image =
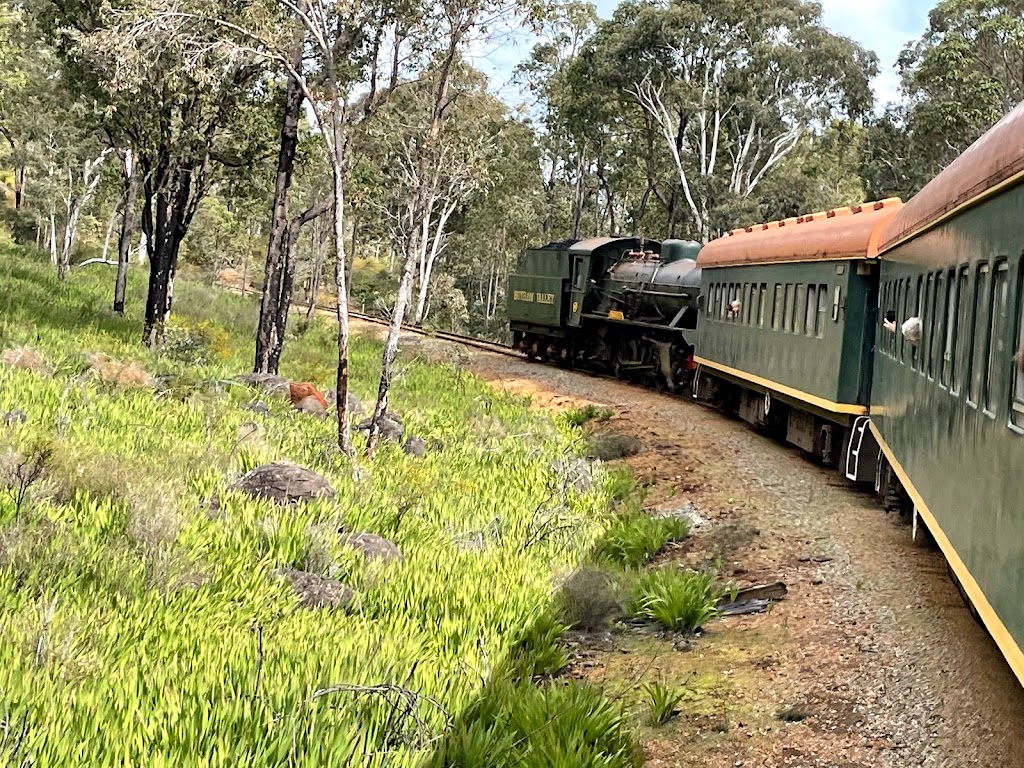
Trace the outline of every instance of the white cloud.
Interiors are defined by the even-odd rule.
[[[846,0],[822,0],[824,23],[833,31],[856,41],[864,47],[875,52],[879,59],[879,74],[872,82],[879,110],[889,101],[899,101],[899,77],[895,69],[896,60],[907,43],[919,37],[926,30],[928,12],[931,6],[931,0],[861,0],[853,4]]]

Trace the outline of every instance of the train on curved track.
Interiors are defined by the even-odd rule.
[[[737,229],[703,246],[693,242],[622,237],[553,243],[524,252],[509,285],[508,308],[514,347],[532,359],[604,371],[711,402],[842,470],[848,480],[872,485],[887,510],[898,512],[936,541],[967,604],[992,636],[1017,678],[1024,681],[1024,120],[1024,104],[1003,119],[909,201],[890,199]]]

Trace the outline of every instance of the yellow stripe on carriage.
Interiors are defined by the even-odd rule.
[[[864,415],[868,414],[868,407],[859,405],[844,403],[837,403],[767,379],[694,355],[694,362],[730,375],[756,384],[802,401],[821,409],[839,414]]]
[[[924,518],[929,530],[983,622],[1020,682],[1024,686],[1024,654],[989,602],[978,584],[929,509],[923,498],[916,488],[873,422],[869,422],[871,430],[880,448],[913,502],[919,514]]]

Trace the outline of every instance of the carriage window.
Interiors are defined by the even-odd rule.
[[[758,314],[758,325],[763,328],[765,324],[767,301],[767,284],[760,284],[760,292]]]
[[[935,296],[932,307],[931,335],[932,339],[930,349],[932,354],[928,359],[928,378],[933,379],[941,375],[942,367],[942,343],[945,337],[941,327],[946,315],[946,304],[950,300],[946,292],[946,272],[939,272],[935,277]]]
[[[924,305],[925,301],[924,284],[924,277],[918,275],[911,312],[908,318],[915,317],[923,324],[924,320]],[[918,369],[924,359],[921,354],[923,346],[923,339],[919,339],[918,344],[909,344],[911,359],[911,368]]]
[[[987,336],[989,328],[987,313],[990,309],[990,266],[982,263],[977,270],[973,294],[973,315],[970,327],[970,351],[968,357],[970,368],[967,376],[968,404],[977,405],[980,399],[985,357],[987,353]]]
[[[904,352],[905,350],[905,339],[900,330],[902,323],[908,318],[907,311],[909,288],[909,280],[901,280],[898,285],[897,313],[896,324],[896,332],[898,347],[898,358],[901,362],[905,360]]]
[[[794,299],[793,313],[791,321],[791,331],[795,333],[802,333],[802,329],[805,315],[805,306],[806,298],[803,284],[796,284],[795,288]]]
[[[932,336],[934,332],[934,276],[929,274],[926,279],[926,286],[923,304],[923,315],[921,315],[922,331],[922,337],[919,344],[920,350],[920,369],[921,373],[931,374],[930,367]]]
[[[783,286],[777,283],[774,288],[774,294],[772,316],[772,327],[775,331],[780,329],[783,305]]]
[[[879,331],[879,341],[878,348],[887,356],[891,356],[891,341],[892,335],[885,327],[888,313],[892,310],[893,304],[893,287],[891,282],[887,282],[882,286],[880,298],[880,304],[878,313]]]
[[[942,386],[949,387],[952,379],[953,357],[952,352],[955,344],[958,295],[956,272],[952,270],[947,273],[945,288],[945,312],[942,354],[939,363],[941,370],[940,382]]]
[[[785,293],[785,300],[783,322],[783,330],[787,332],[792,332],[793,328],[793,318],[795,307],[794,284],[786,284]]]
[[[818,286],[818,302],[817,311],[815,319],[815,333],[819,338],[823,338],[826,322],[826,314],[828,310],[828,304],[829,300],[828,291],[828,286],[824,284]]]
[[[1024,428],[1024,268],[1022,268],[1018,284],[1017,301],[1017,310],[1018,316],[1016,342],[1013,349],[1015,353],[1013,359],[1013,401],[1011,415],[1011,421],[1017,428]]]
[[[1006,359],[1006,342],[1008,291],[1008,264],[1004,261],[997,264],[992,283],[991,302],[989,313],[990,319],[986,349],[987,363],[984,388],[985,398],[984,406],[987,413],[994,416],[998,404],[999,374],[1002,369],[1002,361]]]
[[[719,319],[725,319],[726,297],[726,284],[719,284],[717,304],[718,306],[718,315]]]
[[[815,321],[817,314],[817,289],[815,285],[808,285],[805,306],[805,317],[804,330],[807,335],[814,336],[816,329],[816,325]]]
[[[743,322],[748,325],[750,324],[753,310],[756,291],[756,286],[749,284],[745,284],[744,291]]]

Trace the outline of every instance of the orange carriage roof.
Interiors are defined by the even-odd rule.
[[[972,145],[910,200],[902,210],[885,225],[880,239],[881,250],[887,250],[932,226],[958,210],[983,199],[1019,179],[1024,169],[1024,103],[1008,114]]]
[[[699,253],[698,264],[701,268],[750,264],[872,258],[877,257],[879,237],[882,227],[903,205],[897,197],[885,200],[825,211],[734,230],[727,235],[708,243]]]

